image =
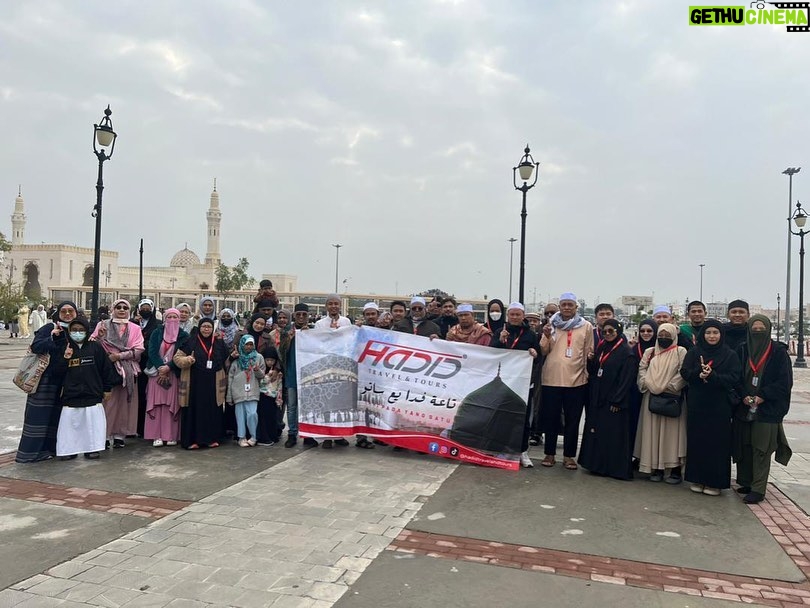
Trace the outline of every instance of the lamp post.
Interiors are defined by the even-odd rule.
[[[339,285],[339,278],[338,280],[339,272],[339,249],[343,246],[340,244],[333,244],[332,246],[336,248],[335,276],[335,293],[338,293]]]
[[[792,179],[794,175],[801,171],[801,167],[789,167],[781,173],[789,176],[788,218],[787,216],[788,229],[787,240],[786,286],[785,309],[785,339],[788,343],[790,339],[790,297],[791,275],[791,234],[793,234],[791,227],[791,223],[793,207],[792,198]]]
[[[776,340],[779,341],[780,335],[780,313],[781,301],[781,297],[779,293],[777,293],[777,319],[776,323],[777,329],[777,333]]]
[[[519,287],[519,301],[524,304],[525,268],[526,217],[527,216],[526,203],[526,197],[528,190],[535,186],[540,172],[535,170],[539,166],[539,162],[535,162],[530,153],[529,145],[527,144],[524,150],[524,154],[517,167],[513,167],[513,182],[515,189],[522,192],[521,231]],[[534,180],[530,186],[528,182],[532,177],[534,172]],[[523,184],[518,187],[518,175]]]
[[[91,320],[98,321],[98,312],[100,264],[102,208],[103,178],[103,163],[112,157],[117,136],[114,130],[110,117],[112,113],[109,104],[104,111],[104,115],[99,124],[94,124],[93,150],[98,160],[98,175],[96,187],[97,193],[97,201],[92,213],[96,220],[95,225],[93,280],[91,306]]]
[[[803,299],[804,273],[804,236],[808,233],[804,229],[807,220],[807,216],[802,209],[800,202],[797,201],[796,209],[792,216],[793,221],[799,230],[794,233],[791,228],[791,233],[800,237],[800,264],[799,303],[799,324],[798,335],[797,356],[793,367],[800,368],[806,368],[807,366],[804,355],[804,303]]]
[[[515,238],[511,238],[507,240],[510,244],[510,258],[509,281],[509,302],[512,303],[513,274],[513,251],[514,243],[518,240]]]
[[[700,301],[703,302],[703,271],[706,264],[701,263],[700,265],[699,263],[700,271]]]

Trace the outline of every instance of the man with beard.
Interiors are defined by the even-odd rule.
[[[358,318],[357,323],[358,326],[367,326],[376,327],[379,316],[379,306],[374,302],[369,302],[364,305],[362,318]]]
[[[511,302],[507,309],[507,320],[499,334],[492,336],[490,346],[497,348],[528,351],[534,359],[538,356],[540,346],[537,335],[530,328],[525,319],[525,308],[520,302]],[[531,387],[529,395],[524,425],[524,429],[521,447],[520,464],[526,468],[530,468],[534,465],[528,455],[531,416],[532,412],[531,408],[528,404],[532,404],[532,392]]]
[[[284,448],[291,448],[297,444],[298,430],[298,409],[296,363],[295,332],[308,330],[309,312],[308,304],[300,303],[295,305],[293,315],[293,330],[288,332],[282,332],[279,341],[278,352],[284,375],[284,382],[287,392],[287,421],[288,433]],[[305,447],[314,447],[318,445],[317,441],[311,438],[304,438]]]
[[[702,331],[702,327],[705,321],[707,312],[705,304],[700,301],[691,301],[686,308],[690,323],[685,323],[680,325],[680,333],[685,334],[690,340],[693,346],[697,343],[698,334]]]
[[[654,308],[653,313],[653,319],[659,328],[664,323],[669,323],[677,326],[668,306],[661,305]],[[678,346],[684,347],[688,350],[692,348],[693,344],[692,340],[688,337],[679,329],[677,340]]]
[[[145,348],[140,358],[140,365],[141,373],[137,375],[138,403],[137,434],[143,438],[146,412],[146,394],[148,381],[148,377],[143,371],[149,366],[148,355],[148,348]],[[138,310],[133,320],[140,325],[142,335],[143,335],[144,344],[149,344],[152,332],[157,328],[162,325],[154,315],[154,303],[151,299],[145,298],[138,303]]]
[[[492,332],[485,326],[475,320],[473,313],[473,308],[471,304],[460,304],[456,310],[458,323],[449,329],[445,340],[483,346],[489,346],[492,339]]]
[[[455,299],[450,297],[444,299],[441,308],[441,315],[433,321],[440,327],[440,337],[445,338],[450,328],[458,324],[458,319],[456,315],[456,309],[457,303]]]
[[[727,317],[730,321],[724,325],[724,339],[727,346],[736,352],[740,345],[746,343],[748,328],[747,323],[750,316],[749,304],[742,300],[738,299],[730,302],[727,308]]]
[[[351,322],[348,318],[340,314],[341,304],[341,297],[337,294],[330,294],[326,300],[326,307],[327,315],[316,322],[313,329],[337,329],[341,327],[350,326]]]
[[[436,323],[427,319],[426,314],[426,306],[425,299],[420,296],[414,296],[410,303],[410,315],[395,324],[393,330],[433,338],[439,337],[440,329]]]

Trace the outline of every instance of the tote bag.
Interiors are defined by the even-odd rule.
[[[37,389],[42,376],[50,361],[50,354],[44,354],[40,355],[32,352],[29,350],[23,357],[18,370],[13,379],[13,383],[23,391],[30,394],[35,393]]]

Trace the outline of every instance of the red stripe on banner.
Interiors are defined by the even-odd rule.
[[[338,427],[299,422],[299,435],[306,437],[344,437],[356,434],[362,434],[372,437],[379,437],[392,446],[400,447],[441,457],[479,465],[515,471],[519,470],[519,462],[517,454],[512,458],[491,456],[465,446],[449,439],[435,435],[394,430],[384,430],[361,425]]]

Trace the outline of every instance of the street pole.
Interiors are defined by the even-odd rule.
[[[777,333],[776,340],[779,341],[780,335],[780,317],[781,297],[779,293],[777,295],[777,323],[776,321],[777,329]]]
[[[800,272],[799,295],[799,311],[798,318],[799,322],[797,352],[797,356],[793,367],[800,368],[807,368],[804,353],[804,292],[804,257],[805,253],[804,244],[805,228],[807,217],[802,208],[800,202],[797,201],[796,210],[791,217],[799,231],[791,233],[800,237]]]
[[[335,293],[338,293],[339,285],[339,249],[343,246],[340,244],[333,244],[332,246],[336,248],[335,276]]]
[[[104,117],[99,124],[94,124],[94,134],[93,143],[94,153],[98,160],[98,172],[96,188],[97,194],[97,200],[91,215],[95,217],[94,263],[93,268],[93,279],[90,316],[93,322],[98,321],[99,286],[100,280],[100,261],[102,214],[103,172],[103,163],[112,157],[117,136],[112,127],[111,117],[111,111],[109,104],[104,111]],[[109,153],[105,148],[109,148]]]
[[[513,182],[515,189],[522,192],[521,229],[520,262],[519,285],[519,302],[525,304],[524,296],[525,282],[525,255],[526,233],[526,221],[527,213],[526,204],[527,192],[536,185],[539,174],[539,171],[535,171],[539,165],[539,162],[535,162],[530,153],[529,145],[527,144],[524,150],[524,154],[518,166],[513,167]],[[518,173],[523,183],[520,187],[517,183],[518,177]],[[534,172],[534,180],[530,186],[528,182],[531,178]]]
[[[699,263],[700,271],[700,301],[703,302],[703,270],[705,266],[705,264],[701,263],[700,265]]]
[[[510,244],[510,259],[509,282],[509,302],[512,303],[513,274],[513,249],[514,243],[518,240],[514,238],[511,238],[507,240]]]
[[[143,255],[144,251],[143,246],[143,238],[140,239],[139,258],[139,303],[143,298]]]
[[[787,221],[788,225],[786,277],[785,316],[784,314],[785,324],[785,341],[789,343],[791,333],[790,308],[791,267],[791,249],[792,233],[791,222],[793,209],[792,196],[792,176],[800,172],[801,168],[788,167],[782,173],[789,176],[789,189],[788,212]]]

